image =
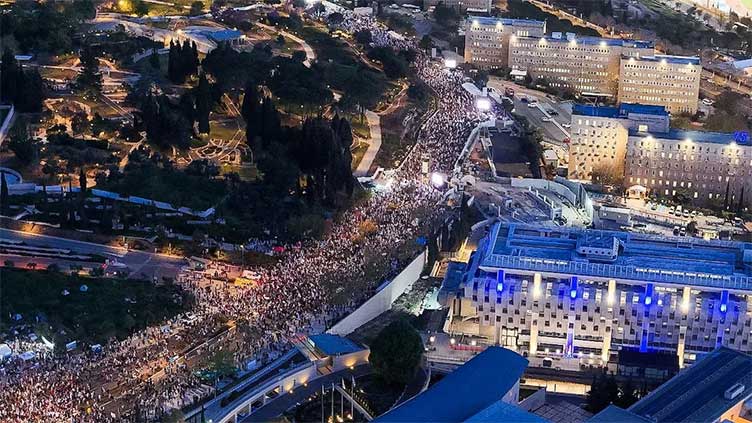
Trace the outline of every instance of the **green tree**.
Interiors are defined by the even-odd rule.
[[[102,82],[102,76],[99,70],[99,62],[93,49],[89,47],[84,47],[80,52],[81,71],[76,80],[76,84],[77,88],[83,91],[83,96],[91,98],[96,97],[101,92]]]
[[[86,113],[82,111],[83,112],[78,112],[72,117],[71,122],[71,129],[74,135],[80,135],[89,132],[91,128],[91,124]]]
[[[458,19],[458,15],[454,8],[449,7],[445,6],[443,2],[439,2],[435,7],[433,14],[434,19],[441,25],[447,27],[453,27],[457,25]]]
[[[17,159],[23,164],[26,165],[32,162],[37,157],[38,147],[36,141],[29,138],[11,137],[8,147],[14,154]]]
[[[423,351],[422,341],[417,331],[406,320],[399,320],[390,324],[381,331],[371,345],[371,351],[369,360],[376,373],[388,383],[403,385],[410,381],[420,363]]]
[[[198,129],[200,133],[208,134],[210,130],[209,119],[209,115],[211,107],[211,95],[208,82],[204,73],[201,73],[199,77],[199,82],[196,91],[195,97],[197,121],[198,121]]]
[[[607,375],[605,372],[601,374],[594,375],[590,390],[588,392],[586,400],[586,406],[587,410],[594,414],[599,412],[609,405],[619,401],[619,387],[612,373]]]
[[[154,69],[160,69],[160,62],[157,50],[154,48],[151,53],[149,57],[149,62],[150,66]]]
[[[142,0],[133,0],[133,12],[136,16],[141,17],[145,16],[149,14],[150,8],[148,3]]]
[[[191,4],[189,14],[191,16],[195,16],[203,14],[204,5],[203,1],[197,0],[192,3]]]

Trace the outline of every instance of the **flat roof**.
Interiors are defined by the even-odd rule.
[[[629,412],[642,416],[656,422],[708,422],[715,421],[728,410],[740,402],[752,396],[752,356],[725,347],[721,347],[704,356],[689,368],[685,369],[632,406],[628,408]],[[745,386],[743,392],[731,401],[724,398],[725,391],[739,383]]]
[[[651,421],[614,405],[610,405],[603,410],[587,420],[587,423],[651,423]]]
[[[528,360],[513,351],[501,347],[491,346],[442,379],[426,391],[375,419],[378,422],[460,422],[465,421],[483,412],[501,399],[519,380],[528,364]]]
[[[629,137],[652,137],[658,140],[665,139],[663,140],[680,141],[689,140],[700,143],[707,143],[727,145],[733,143],[741,145],[745,145],[749,144],[749,134],[745,131],[741,131],[734,133],[728,133],[704,131],[690,131],[673,128],[666,133],[642,132],[638,131],[637,128],[633,128],[629,130]]]
[[[574,104],[572,112],[573,115],[578,115],[596,117],[619,118],[627,118],[630,113],[643,114],[661,116],[669,116],[664,106],[646,105],[635,103],[621,103],[618,107],[612,106],[599,106],[580,104]]]
[[[316,348],[326,355],[333,356],[347,354],[363,350],[363,348],[359,346],[349,339],[335,335],[325,333],[309,336],[310,340]]]
[[[615,46],[637,48],[654,48],[654,43],[651,41],[641,40],[608,38],[587,36],[569,36],[555,37],[551,35],[547,35],[543,37],[518,37],[521,39],[539,41],[544,38],[547,42],[560,43],[568,43],[574,40],[577,44],[586,45],[608,46],[612,47]]]
[[[637,233],[558,227],[545,227],[508,223],[497,223],[488,238],[479,249],[483,255],[479,266],[491,269],[504,268],[531,271],[545,271],[566,274],[632,280],[639,283],[654,282],[752,291],[752,244],[748,243],[681,237],[659,236]],[[615,257],[600,257],[594,254],[585,254],[588,247],[600,248],[616,243]]]
[[[536,20],[526,19],[503,18],[499,18],[482,16],[468,16],[467,21],[472,22],[477,22],[482,25],[495,25],[499,23],[506,26],[538,26],[542,28],[545,26],[545,22]]]
[[[664,60],[668,63],[677,64],[685,64],[700,65],[700,58],[695,56],[686,56],[664,55],[655,55],[653,56],[646,56],[635,58],[635,60],[653,62],[659,62]]]

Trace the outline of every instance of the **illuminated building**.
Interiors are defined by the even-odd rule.
[[[507,67],[509,45],[511,37],[525,37],[529,36],[540,37],[545,34],[545,22],[532,20],[480,17],[471,16],[465,22],[465,45],[464,54],[465,62],[473,64],[481,68],[488,69]]]
[[[622,103],[635,103],[664,106],[672,114],[686,113],[693,114],[697,111],[702,68],[698,57],[656,55],[652,57],[627,58],[621,61],[619,74],[618,101]]]
[[[703,240],[696,238],[655,236],[633,233],[561,228],[547,228],[501,223],[497,223],[480,243],[477,251],[473,253],[455,299],[451,300],[449,317],[445,329],[454,336],[468,335],[515,350],[524,355],[579,360],[581,364],[599,366],[615,360],[619,350],[626,348],[642,352],[657,351],[670,352],[677,355],[680,367],[695,361],[699,355],[723,346],[746,352],[752,350],[752,244]]]

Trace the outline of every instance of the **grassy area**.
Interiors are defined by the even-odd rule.
[[[217,139],[230,140],[235,136],[238,130],[238,126],[237,122],[233,121],[210,121],[210,129],[209,138],[213,139]]]
[[[34,323],[38,315],[45,324],[37,324],[37,333],[64,343],[74,340],[91,344],[104,343],[111,337],[122,338],[149,325],[156,324],[187,309],[193,300],[181,287],[171,284],[157,285],[144,281],[81,277],[56,272],[15,270],[0,268],[0,305],[3,311],[0,315],[0,326],[5,330],[15,323]],[[10,321],[9,317],[17,313],[24,318],[19,322]],[[89,289],[82,291],[84,285]]]
[[[351,167],[354,171],[358,167],[365,153],[368,149],[369,145],[368,143],[363,142],[358,144],[351,150],[352,154],[352,162]]]
[[[188,174],[178,170],[161,168],[151,163],[136,164],[132,162],[126,167],[124,174],[108,179],[100,188],[126,195],[135,196],[167,202],[177,207],[187,207],[197,210],[203,210],[216,205],[224,196],[226,191],[224,181],[211,179],[201,176]]]

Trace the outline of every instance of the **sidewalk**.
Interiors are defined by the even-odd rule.
[[[368,148],[354,173],[355,177],[366,176],[382,144],[382,137],[380,123],[380,116],[371,110],[366,110],[365,115],[368,121],[371,139]]]

